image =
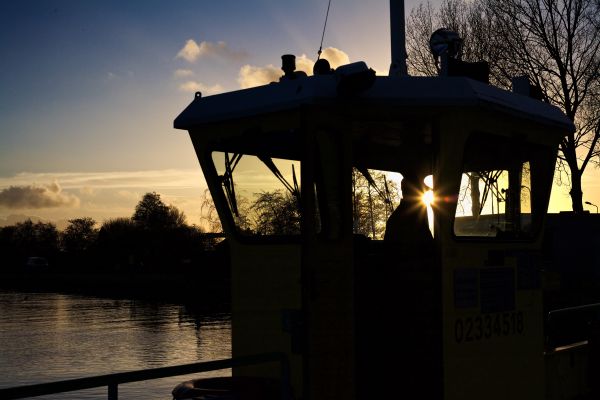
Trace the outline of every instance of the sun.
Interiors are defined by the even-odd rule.
[[[432,175],[428,175],[428,176],[424,178],[423,183],[430,189],[426,191],[425,191],[422,196],[422,202],[430,209],[434,202],[434,194],[432,189],[433,187],[433,177]]]
[[[422,194],[422,201],[427,207],[431,207],[433,205],[434,199],[434,195],[432,190],[429,190]]]

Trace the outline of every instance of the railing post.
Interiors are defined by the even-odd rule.
[[[114,382],[108,384],[108,400],[118,400],[118,383]]]
[[[292,394],[291,380],[290,371],[290,367],[288,359],[285,355],[281,355],[280,365],[281,367],[281,396],[282,400],[291,400],[293,395]]]

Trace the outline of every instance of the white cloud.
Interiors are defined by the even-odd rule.
[[[247,57],[249,55],[244,51],[237,51],[230,49],[226,43],[222,41],[215,43],[204,41],[200,43],[199,52],[199,56],[215,56],[234,61],[239,61]]]
[[[69,207],[75,207],[79,206],[80,202],[79,198],[72,194],[63,192],[58,182],[55,181],[46,185],[12,185],[4,189],[0,190],[0,207],[15,209],[33,209],[46,208]]]
[[[327,60],[332,68],[336,68],[342,65],[346,65],[350,62],[348,54],[343,51],[333,47],[329,47],[323,50],[321,57]],[[312,76],[312,70],[314,65],[316,61],[309,58],[304,54],[296,58],[296,70],[303,71]]]
[[[187,188],[198,187],[202,179],[201,169],[182,170],[178,169],[131,171],[87,172],[35,173],[23,172],[10,177],[0,177],[0,192],[11,186],[43,186],[35,182],[60,182],[61,189],[70,190],[83,190],[96,192],[100,190],[137,189],[141,192],[150,188]]]
[[[230,49],[226,43],[222,41],[215,43],[206,41],[202,41],[199,46],[196,41],[192,39],[189,39],[181,50],[177,54],[176,58],[182,58],[191,63],[202,57],[217,57],[234,61],[241,61],[249,55],[244,51],[238,51]]]
[[[143,193],[155,191],[168,196],[182,196],[189,199],[189,208],[182,209],[188,217],[188,222],[193,223],[200,222],[195,213],[201,206],[201,196],[206,187],[200,168],[186,170],[178,169],[135,171],[44,173],[21,173],[6,177],[0,176],[0,193],[8,192],[9,199],[3,199],[5,203],[16,204],[16,195],[9,190],[11,187],[26,188],[43,188],[47,198],[56,200],[56,193],[60,194],[65,205],[60,206],[54,201],[55,207],[37,208],[34,214],[48,221],[60,221],[85,216],[91,217],[100,222],[110,218],[131,216],[136,204],[141,198]],[[5,218],[16,210],[23,210],[23,214],[31,215],[30,208],[9,208],[0,204],[0,219]],[[54,182],[60,182],[60,186],[54,184],[42,185],[37,182]],[[78,194],[77,198],[71,194]]]
[[[241,66],[238,76],[238,82],[241,88],[248,88],[268,84],[271,82],[277,82],[283,74],[281,69],[271,64],[263,67],[248,65]],[[328,47],[322,52],[322,57],[328,60],[332,68],[336,68],[342,65],[350,63],[349,56],[343,51],[332,47]],[[296,71],[303,71],[309,75],[312,75],[312,71],[315,61],[303,54],[296,58]]]
[[[302,56],[296,57],[296,71],[302,71],[306,73],[308,75],[312,75],[312,70],[315,62],[307,57],[305,54],[300,55]]]
[[[332,68],[336,68],[343,65],[350,63],[348,54],[341,50],[333,47],[329,47],[324,49],[322,53],[321,57],[328,60]]]
[[[174,71],[174,76],[177,78],[182,78],[189,77],[194,75],[194,73],[192,70],[186,69],[178,69]]]
[[[224,88],[221,85],[217,84],[210,86],[204,84],[200,82],[194,81],[188,81],[181,84],[179,87],[180,90],[186,92],[200,92],[206,95],[211,95],[220,93],[224,92]]]
[[[200,53],[200,48],[196,42],[192,39],[189,39],[184,46],[178,53],[176,57],[185,59],[189,62],[193,62],[199,57]]]
[[[268,84],[271,82],[278,81],[282,73],[281,69],[274,66],[271,64],[264,67],[260,67],[248,65],[241,66],[238,77],[238,82],[241,88],[248,88]]]

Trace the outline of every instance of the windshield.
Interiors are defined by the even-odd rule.
[[[471,138],[467,143],[454,223],[454,234],[459,237],[518,238],[531,238],[537,228],[535,214],[546,210],[535,210],[532,202],[536,195],[543,196],[544,178],[542,173],[544,164],[548,162],[548,147],[522,142],[515,139],[491,135],[478,135]]]
[[[289,160],[246,154],[215,151],[211,155],[238,232],[247,235],[296,235],[300,233],[300,188],[299,184],[300,164],[299,160]]]

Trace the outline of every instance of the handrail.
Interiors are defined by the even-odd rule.
[[[590,339],[596,340],[600,339],[599,335],[600,319],[600,302],[552,310],[546,313],[545,328],[546,349],[549,354],[557,351],[557,349],[564,350],[575,348],[574,344],[587,344]]]
[[[0,389],[0,399],[7,400],[18,399],[67,392],[107,386],[108,390],[108,400],[118,400],[118,388],[119,384],[163,378],[167,377],[212,371],[242,366],[272,362],[280,362],[281,368],[282,399],[288,398],[289,378],[289,361],[284,353],[267,353],[262,354],[210,361],[133,371],[87,377],[74,379]]]
[[[600,310],[600,303],[591,303],[589,304],[581,305],[552,310],[547,313],[547,319],[550,319],[554,314],[558,314],[574,312],[579,311],[592,310],[596,309]]]

